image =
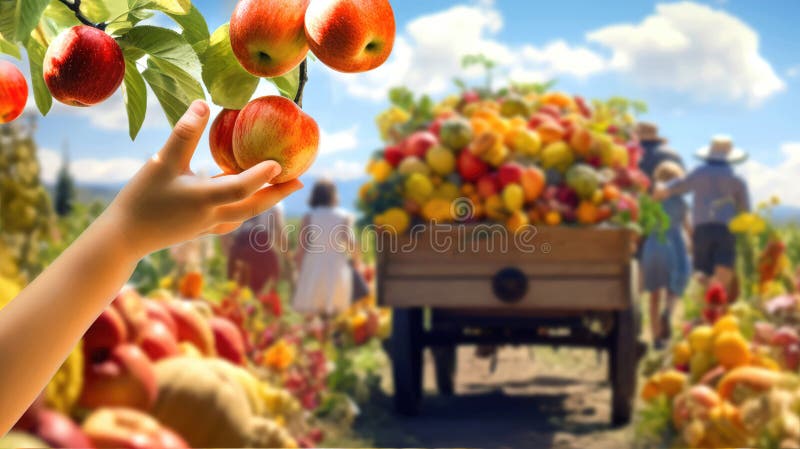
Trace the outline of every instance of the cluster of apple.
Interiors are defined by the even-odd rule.
[[[251,370],[246,338],[241,327],[226,317],[218,315],[210,304],[203,300],[177,299],[165,294],[157,298],[144,298],[131,288],[125,288],[101,314],[83,337],[82,342],[42,395],[15,427],[15,431],[39,438],[52,447],[94,447],[98,448],[149,447],[165,449],[183,449],[207,440],[190,430],[200,415],[182,416],[193,411],[179,405],[191,399],[207,403],[207,407],[197,408],[197,413],[212,413],[213,405],[193,383],[201,381],[188,371],[183,378],[168,375],[171,366],[207,361],[208,365],[224,372],[240,390],[248,412],[275,419],[283,413],[300,408],[287,390],[261,382]],[[222,409],[217,415],[241,416],[242,411],[228,412]],[[220,389],[222,379],[218,378],[212,389]],[[230,445],[244,444],[231,436]],[[84,417],[80,426],[71,417]],[[282,440],[292,442],[287,435]]]
[[[347,73],[363,72],[377,68],[387,60],[393,48],[396,27],[393,10],[388,0],[240,0],[236,6],[230,21],[230,39],[233,52],[243,68],[255,76],[271,78],[281,76],[295,69],[305,60],[310,49],[319,60],[334,70]],[[284,171],[273,183],[280,183],[295,179],[308,170],[317,155],[319,143],[319,128],[315,121],[291,101],[279,96],[267,96],[252,101],[240,111],[227,109],[222,111],[212,126],[210,145],[212,156],[221,169],[228,174],[238,173],[266,160],[273,160],[279,163]]]
[[[593,109],[582,98],[558,92],[522,93],[509,89],[500,94],[483,94],[473,91],[450,97],[434,107],[429,119],[420,121],[417,112],[396,105],[378,117],[378,124],[388,145],[371,160],[367,169],[373,178],[361,188],[360,207],[374,223],[402,233],[415,221],[491,221],[503,223],[513,231],[529,224],[570,224],[593,225],[618,217],[625,222],[638,220],[639,211],[638,194],[647,188],[650,180],[637,168],[642,149],[628,134],[634,119],[628,114],[610,114],[601,102]],[[467,211],[457,210],[463,199],[468,199]]]

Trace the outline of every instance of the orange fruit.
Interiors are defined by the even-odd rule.
[[[661,391],[659,383],[655,377],[648,379],[642,388],[640,395],[641,398],[646,401],[651,401],[661,395]]]
[[[560,108],[572,108],[574,105],[574,101],[572,97],[562,92],[548,92],[543,95],[540,100],[542,104],[547,104],[556,106]]]
[[[529,223],[529,219],[527,215],[522,211],[517,211],[512,213],[506,224],[507,229],[513,233],[518,232],[526,227]]]
[[[536,130],[538,133],[542,141],[545,145],[563,140],[565,133],[564,128],[558,123],[553,120],[548,120],[541,124]]]
[[[545,219],[545,223],[550,226],[557,226],[561,224],[562,220],[562,218],[559,212],[555,211],[551,211],[546,214]]]
[[[659,377],[659,385],[662,392],[671,398],[682,392],[687,384],[687,377],[685,373],[672,369],[662,373]]]
[[[731,315],[726,315],[721,318],[714,324],[712,329],[715,337],[720,335],[725,332],[739,332],[740,329],[738,320],[735,316]]]
[[[576,210],[576,217],[579,223],[588,225],[597,223],[598,219],[598,210],[597,206],[590,201],[582,201]]]
[[[672,351],[673,361],[674,366],[681,366],[686,365],[690,362],[691,356],[691,349],[688,342],[684,341],[681,341],[674,346]]]
[[[203,275],[199,272],[189,272],[179,281],[179,292],[181,297],[189,299],[196,299],[201,297],[203,285]]]
[[[604,199],[609,202],[616,201],[620,196],[620,192],[619,188],[615,185],[611,184],[607,184],[603,189],[603,193]]]
[[[726,331],[717,336],[714,342],[713,347],[714,355],[719,364],[728,369],[746,365],[750,362],[751,354],[748,341],[737,331]]]
[[[543,192],[546,186],[546,178],[544,172],[537,167],[533,166],[526,168],[523,172],[520,183],[521,183],[525,196],[525,202],[532,202],[538,199]]]

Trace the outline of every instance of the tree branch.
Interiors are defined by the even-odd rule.
[[[300,66],[299,71],[299,81],[298,90],[294,101],[301,109],[303,105],[303,97],[305,86],[308,81],[308,74],[307,59],[304,59]]]
[[[76,17],[82,24],[96,28],[104,32],[108,24],[104,23],[95,23],[90,20],[81,12],[80,8],[81,4],[81,0],[58,0],[74,13]]]

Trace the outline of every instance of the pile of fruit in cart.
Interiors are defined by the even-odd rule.
[[[786,248],[773,237],[758,258],[761,267],[767,267],[773,259],[786,268],[787,276],[778,276],[773,270],[759,269],[757,291],[763,292],[754,300],[729,303],[726,290],[713,283],[705,292],[697,319],[686,324],[665,354],[650,367],[644,368],[648,376],[640,392],[643,405],[640,411],[638,426],[651,444],[655,438],[661,445],[675,447],[710,448],[735,447],[790,448],[800,447],[800,323],[800,297],[788,274],[788,259],[775,247]]]
[[[191,447],[313,447],[325,438],[314,416],[328,393],[328,377],[332,369],[331,349],[323,323],[286,316],[279,293],[273,290],[257,296],[232,284],[220,302],[201,299],[202,275],[193,272],[180,279],[178,296],[159,290],[146,297],[127,286],[98,318],[41,395],[5,439],[0,441],[2,447],[186,448]],[[365,343],[389,329],[389,315],[376,309],[368,297],[338,319],[335,334],[340,349]]]
[[[517,230],[528,224],[558,225],[563,224],[593,225],[609,221],[636,222],[640,217],[639,195],[649,187],[649,179],[637,167],[643,151],[631,134],[634,123],[633,110],[637,103],[618,98],[605,102],[595,101],[590,104],[580,97],[523,86],[513,86],[498,92],[467,90],[435,104],[427,96],[417,100],[407,89],[396,89],[389,94],[392,106],[376,119],[386,147],[376,153],[366,168],[372,179],[361,187],[359,207],[365,216],[365,221],[401,233],[418,222],[485,221],[502,223],[512,230]],[[469,208],[465,214],[452,206],[456,200]]]

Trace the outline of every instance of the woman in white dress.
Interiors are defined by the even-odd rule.
[[[353,228],[353,215],[338,207],[338,197],[335,184],[326,180],[320,180],[314,186],[310,201],[311,210],[303,219],[299,234],[299,243],[297,253],[300,272],[293,300],[293,306],[296,311],[309,315],[320,315],[324,317],[333,317],[345,311],[350,306],[352,294],[353,273],[350,263],[351,258],[356,259],[358,253]]]

